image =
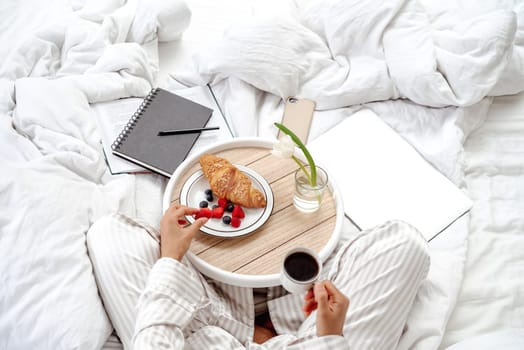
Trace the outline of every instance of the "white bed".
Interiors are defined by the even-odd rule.
[[[442,29],[438,42],[444,46],[455,40],[453,29],[487,52],[496,51],[483,62],[469,62],[458,68],[467,70],[465,77],[451,84],[455,104],[469,107],[442,107],[449,94],[431,89],[431,81],[424,91],[397,65],[388,66],[396,84],[382,77],[383,62],[351,61],[353,69],[371,67],[379,73],[373,91],[347,86],[352,95],[325,85],[335,73],[321,79],[322,69],[306,71],[305,88],[287,84],[294,78],[280,79],[284,65],[266,66],[274,59],[281,63],[292,62],[291,70],[299,64],[289,52],[258,62],[268,69],[266,76],[252,66],[261,56],[241,49],[269,40],[264,36],[283,23],[284,47],[307,41],[308,37],[293,37],[289,30],[299,18],[309,18],[309,27],[321,28],[328,38],[330,27],[321,21],[330,18],[329,6],[317,11],[318,17],[307,17],[309,7],[317,1],[303,1],[304,12],[296,11],[292,3],[252,0],[188,1],[193,15],[187,30],[187,12],[179,1],[101,1],[3,2],[0,6],[0,39],[8,45],[0,49],[0,102],[2,159],[0,231],[0,274],[0,348],[13,349],[40,348],[116,349],[121,347],[113,332],[98,294],[84,240],[85,233],[97,218],[117,210],[157,225],[165,180],[155,175],[131,175],[111,176],[107,171],[89,104],[124,97],[145,95],[152,85],[174,86],[171,74],[187,84],[211,82],[237,135],[274,136],[271,124],[282,116],[281,97],[290,92],[314,98],[319,102],[310,138],[316,137],[356,111],[364,102],[402,135],[437,168],[468,193],[475,203],[470,215],[452,226],[431,243],[432,268],[427,282],[420,291],[399,348],[442,349],[474,337],[504,331],[505,338],[522,336],[524,329],[524,183],[524,95],[522,59],[524,55],[524,5],[513,1],[495,2],[493,8],[463,2],[460,6],[447,2],[429,6],[430,2],[398,1],[402,14],[415,5],[435,15],[433,25]],[[389,54],[408,59],[390,43],[414,33],[389,33]],[[450,82],[457,75],[444,58],[439,68]],[[394,98],[406,94],[422,106],[400,100],[369,103]],[[482,46],[480,35],[489,36],[492,46]],[[341,54],[337,69],[349,69]],[[478,28],[499,30],[495,36]],[[454,5],[454,16],[442,10]],[[518,14],[513,16],[502,8],[511,8]],[[489,79],[491,90],[480,84]],[[364,83],[371,76],[357,75]],[[482,95],[508,95],[482,99]],[[281,47],[279,43],[266,49],[270,51]],[[270,20],[276,12],[281,18],[277,21]],[[476,70],[475,64],[489,68]],[[428,69],[422,65],[410,69]],[[176,34],[184,31],[181,41]],[[366,40],[375,37],[370,31]]]

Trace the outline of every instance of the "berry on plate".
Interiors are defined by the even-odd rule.
[[[223,216],[224,212],[224,208],[220,207],[219,207],[212,209],[212,217],[215,218],[221,218]]]
[[[241,207],[239,205],[235,205],[233,210],[232,213],[232,217],[240,218],[240,219],[245,217],[245,214]]]
[[[218,201],[218,206],[223,208],[225,209],[228,203],[226,199],[224,198],[219,198]]]
[[[236,217],[232,217],[230,223],[232,227],[237,228],[240,226],[241,221],[240,219]]]
[[[195,219],[198,219],[203,217],[210,218],[212,217],[212,213],[211,209],[207,208],[201,208],[195,215]]]
[[[228,202],[225,208],[225,211],[230,212],[232,212],[234,208],[234,204],[230,202]]]

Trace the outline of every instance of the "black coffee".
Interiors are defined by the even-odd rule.
[[[314,257],[306,253],[302,252],[291,253],[284,261],[284,266],[285,270],[290,277],[295,280],[300,281],[307,281],[313,278],[317,275],[319,271],[319,267],[317,262]]]

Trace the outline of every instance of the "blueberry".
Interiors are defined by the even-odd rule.
[[[222,222],[227,225],[229,225],[231,222],[231,217],[229,216],[223,216],[222,218]]]
[[[212,195],[212,190],[211,189],[207,189],[203,192],[207,195]]]
[[[215,204],[215,205],[212,206],[212,209],[215,209],[219,207],[219,206]]]
[[[202,201],[199,203],[199,207],[202,208],[207,208],[208,206],[208,202],[206,201]]]
[[[206,200],[210,202],[211,202],[215,199],[214,198],[212,194],[208,194],[210,195],[206,195]]]
[[[232,203],[228,203],[225,209],[225,211],[230,212],[232,212],[234,208],[234,204]]]

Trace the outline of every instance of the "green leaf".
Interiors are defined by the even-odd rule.
[[[316,166],[314,161],[311,155],[304,144],[299,138],[299,137],[286,127],[283,124],[275,122],[274,125],[280,130],[287,135],[290,136],[293,141],[302,151],[307,160],[310,167],[311,174],[309,175],[305,169],[305,168],[301,167],[310,180],[311,186],[316,186]]]

